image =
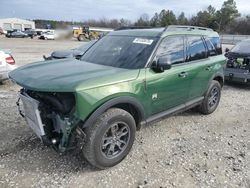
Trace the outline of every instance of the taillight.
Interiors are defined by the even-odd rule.
[[[13,57],[11,56],[7,57],[5,60],[7,61],[5,62],[11,65],[14,65],[15,63],[15,61]]]

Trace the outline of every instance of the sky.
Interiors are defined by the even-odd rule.
[[[173,10],[177,15],[184,11],[187,17],[190,17],[198,12],[198,11],[206,9],[210,4],[219,10],[224,1],[225,0],[0,0],[0,18],[15,17],[27,19],[47,19],[71,21],[82,21],[90,19],[96,19],[105,18],[109,19],[116,18],[125,18],[134,21],[144,13],[147,13],[151,18],[155,12],[159,12],[163,9]],[[235,0],[238,8],[241,14],[246,15],[250,14],[250,5],[249,0]]]

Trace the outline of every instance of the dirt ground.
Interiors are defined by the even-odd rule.
[[[101,187],[183,187],[187,188],[202,187],[250,187],[250,88],[238,85],[224,85],[221,102],[216,112],[208,116],[202,115],[192,110],[163,120],[157,123],[144,127],[137,133],[135,143],[128,157],[118,165],[107,170],[99,171],[93,169],[82,159],[80,153],[70,152],[64,155],[59,155],[51,148],[43,146],[17,112],[15,104],[19,87],[9,82],[5,82],[4,85],[0,85],[0,187]],[[12,39],[0,38],[0,48],[11,49],[18,65],[22,65],[36,61],[42,60],[42,55],[47,55],[54,50],[75,48],[83,43],[75,41],[43,41],[28,39]]]

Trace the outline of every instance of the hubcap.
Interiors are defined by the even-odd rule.
[[[126,123],[122,122],[117,122],[113,124],[106,130],[106,131],[102,139],[102,143],[101,148],[102,153],[105,157],[110,159],[119,156],[127,147],[128,143],[130,139],[130,131],[129,127]]]
[[[218,102],[219,98],[219,89],[216,87],[214,87],[211,91],[209,96],[208,103],[209,107],[212,108],[216,106]]]

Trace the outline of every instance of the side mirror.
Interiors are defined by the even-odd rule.
[[[157,72],[165,72],[163,71],[167,70],[171,69],[172,66],[170,61],[169,58],[160,57],[155,61],[154,61],[152,65],[152,69]]]
[[[225,51],[226,53],[230,51],[229,48],[226,48]]]

